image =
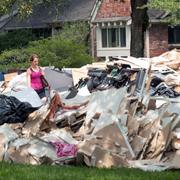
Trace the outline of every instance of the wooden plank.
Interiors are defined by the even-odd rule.
[[[7,82],[11,81],[14,77],[18,75],[18,73],[16,72],[14,73],[4,74],[5,81]]]

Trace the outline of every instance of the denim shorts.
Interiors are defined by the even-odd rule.
[[[43,89],[35,90],[37,94],[38,94],[40,98],[46,97],[45,91],[44,87]]]

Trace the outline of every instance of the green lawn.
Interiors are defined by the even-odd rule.
[[[24,180],[29,179],[36,180],[43,180],[48,179],[55,180],[53,179],[72,180],[79,180],[83,179],[90,180],[111,180],[111,179],[115,180],[119,179],[120,180],[133,180],[149,179],[153,180],[157,179],[168,180],[176,180],[180,179],[180,172],[176,171],[153,172],[144,172],[140,170],[134,169],[127,169],[123,168],[119,169],[101,169],[82,167],[71,167],[49,166],[42,166],[20,165],[16,165],[4,163],[0,163],[0,179],[5,180],[20,180],[20,179]]]

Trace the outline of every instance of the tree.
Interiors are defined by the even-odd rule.
[[[169,15],[165,20],[165,22],[172,23],[170,24],[176,25],[180,24],[180,0],[152,0],[148,3],[148,7],[150,8],[154,8],[166,11],[166,12],[170,14]]]
[[[144,55],[144,34],[148,26],[148,22],[147,7],[143,8],[140,8],[146,5],[148,0],[131,0],[131,7],[132,11],[131,16],[132,20],[131,29],[131,56],[138,57],[143,57]]]
[[[151,1],[145,0],[131,0],[131,5],[132,11],[131,18],[132,16],[131,36],[131,56],[138,57],[143,57],[144,55],[144,40],[145,32],[148,27],[149,21],[147,13],[147,9],[149,8],[153,8],[163,10],[170,14],[169,15],[168,18],[164,19],[163,21],[168,23],[175,24],[180,24],[180,1],[178,0],[149,0]]]
[[[59,8],[61,3],[64,0],[37,0],[39,1],[35,0],[0,0],[0,15],[2,15],[6,14],[11,13],[11,11],[16,9],[21,17],[27,16],[31,14],[34,6],[35,6],[45,3],[53,3],[55,4],[57,8]]]

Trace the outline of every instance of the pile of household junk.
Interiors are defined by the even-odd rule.
[[[19,72],[4,74],[4,79],[0,83],[0,155],[1,161],[38,165],[43,164],[78,165],[85,165],[93,167],[121,167],[138,168],[151,171],[157,170],[176,169],[180,169],[180,57],[180,53],[176,49],[165,53],[158,57],[150,58],[136,58],[130,57],[126,58],[116,57],[111,57],[108,62],[99,62],[90,64],[79,68],[65,69],[59,70],[52,67],[44,67],[45,76],[51,86],[51,90],[46,90],[47,99],[41,100],[34,90],[27,87],[26,76],[26,72]]]

